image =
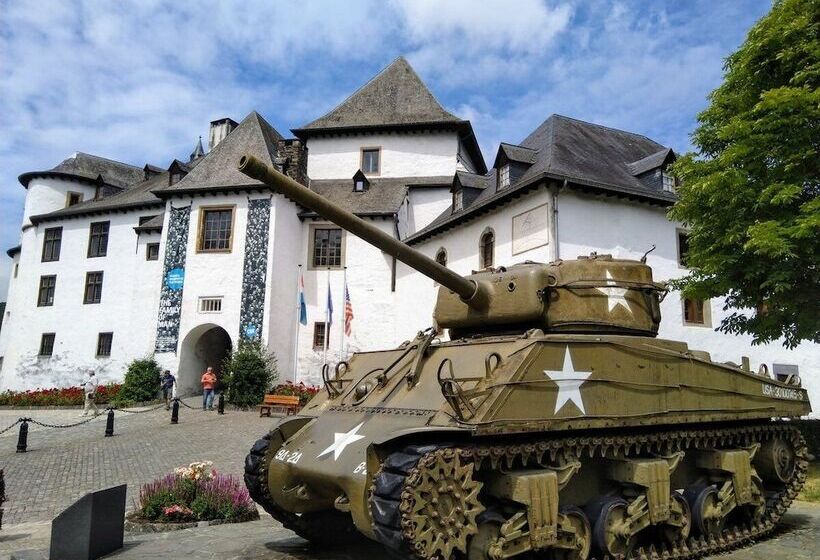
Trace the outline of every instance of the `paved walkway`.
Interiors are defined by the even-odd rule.
[[[82,426],[63,430],[31,426],[28,454],[15,454],[17,429],[0,436],[0,467],[5,468],[8,498],[4,526],[0,534],[0,559],[9,558],[17,551],[28,550],[19,558],[44,560],[50,537],[50,519],[90,490],[125,483],[129,485],[129,507],[141,484],[169,472],[176,466],[200,460],[212,460],[220,472],[241,474],[245,454],[254,441],[268,430],[273,420],[259,417],[257,412],[228,411],[225,416],[182,408],[179,425],[170,425],[169,416],[164,410],[132,415],[117,412],[114,438],[104,438],[105,417],[101,416]],[[125,549],[108,557],[122,560],[179,558],[187,556],[206,559],[279,560],[388,560],[378,546],[340,550],[317,550],[263,514],[262,519],[249,523],[192,529],[152,535],[127,535]],[[790,511],[776,535],[756,545],[719,558],[733,560],[805,560],[820,558],[820,506],[798,502]],[[76,410],[26,411],[0,410],[0,430],[21,416],[30,416],[47,423],[70,423],[78,420]],[[188,404],[197,405],[197,399],[190,399]]]

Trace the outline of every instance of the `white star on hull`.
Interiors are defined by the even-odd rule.
[[[575,371],[568,345],[565,351],[562,369],[561,371],[544,370],[545,375],[557,385],[558,391],[555,407],[554,414],[557,414],[567,403],[572,402],[579,409],[582,414],[586,414],[582,396],[580,389],[581,385],[591,376],[592,372],[581,372]]]
[[[612,286],[602,287],[596,288],[608,298],[608,309],[611,313],[618,305],[622,306],[631,314],[633,314],[628,302],[625,298],[628,288],[617,287],[618,286]],[[607,280],[607,284],[615,284],[615,281],[608,270],[606,273]]]
[[[364,436],[356,434],[363,425],[364,421],[345,433],[334,433],[334,443],[328,447],[317,456],[317,459],[329,454],[333,452],[334,461],[338,460],[339,456],[343,453],[346,447],[366,437]]]

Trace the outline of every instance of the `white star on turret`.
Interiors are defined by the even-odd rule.
[[[611,286],[596,288],[608,297],[608,309],[611,313],[618,305],[622,305],[631,315],[632,311],[627,300],[624,298],[629,288],[618,287],[613,285]],[[607,271],[606,274],[607,280],[607,284],[616,284],[609,271]]]
[[[544,373],[557,385],[558,391],[554,413],[556,415],[567,402],[573,402],[582,414],[586,414],[582,396],[580,390],[581,385],[591,376],[592,372],[577,372],[574,367],[568,345],[567,346],[561,371],[544,370]]]
[[[364,439],[365,436],[359,435],[356,432],[362,427],[364,422],[362,422],[346,433],[334,433],[334,443],[318,455],[317,459],[329,454],[332,452],[334,456],[334,461],[336,461],[343,452],[347,446],[352,444],[359,440]]]

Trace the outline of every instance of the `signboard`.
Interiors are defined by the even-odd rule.
[[[548,204],[544,204],[517,215],[512,218],[512,252],[513,255],[525,252],[548,244],[549,240],[549,208]]]
[[[169,270],[166,276],[166,285],[170,290],[175,291],[179,291],[183,288],[184,282],[184,269],[180,268],[175,268],[170,270]]]

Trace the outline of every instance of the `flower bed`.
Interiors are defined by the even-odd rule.
[[[0,406],[34,407],[39,406],[79,406],[84,404],[83,388],[77,387],[63,388],[39,389],[24,391],[6,391],[0,394]],[[106,404],[119,394],[122,385],[117,383],[98,386],[96,398],[97,404]]]
[[[300,398],[300,406],[305,406],[308,402],[321,389],[317,386],[307,385],[301,382],[298,384],[289,381],[285,383],[275,386],[272,391],[272,394],[276,395],[297,396]]]
[[[245,487],[239,480],[230,475],[222,475],[213,470],[211,462],[197,462],[185,467],[176,468],[174,472],[152,482],[141,486],[139,496],[132,521],[147,523],[165,523],[188,524],[193,522],[212,521],[240,522],[258,518],[258,512]]]

